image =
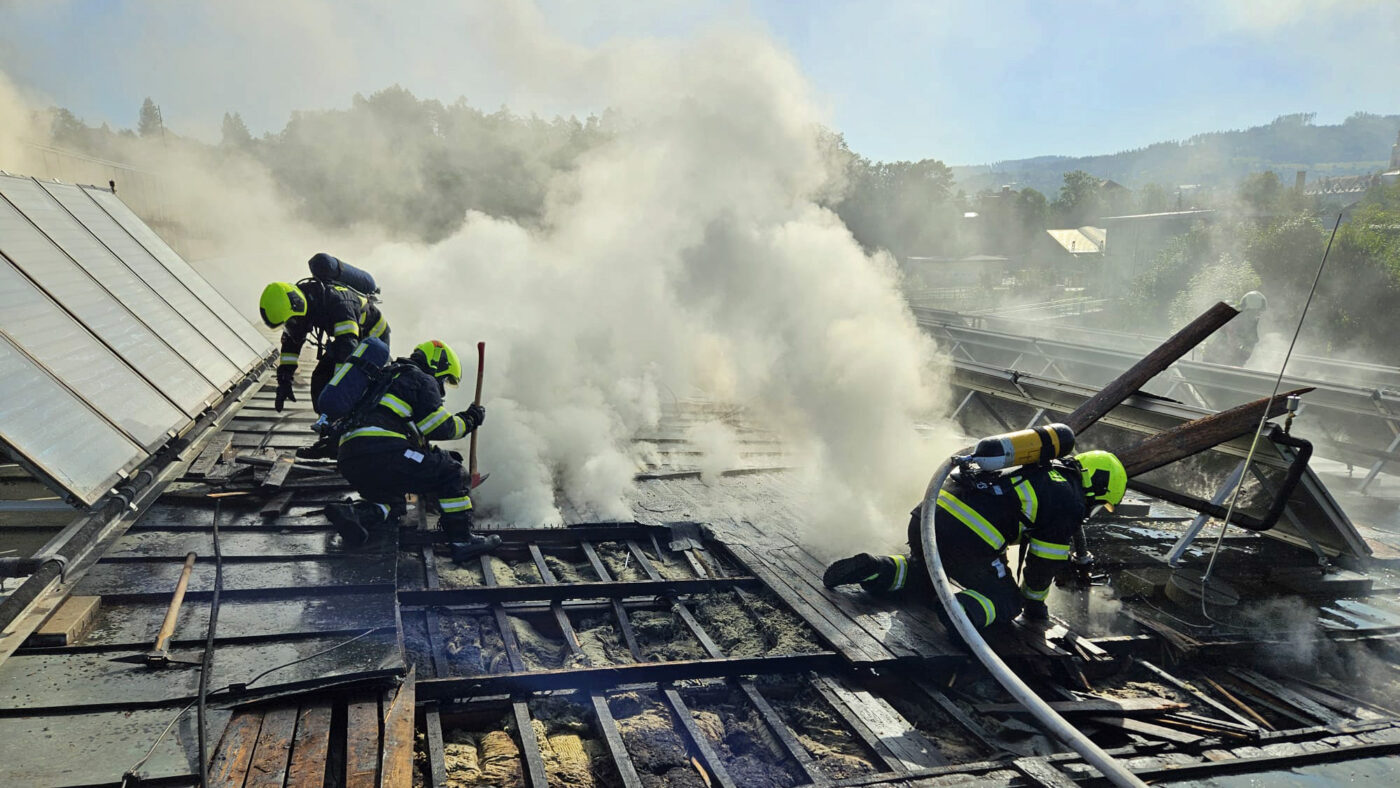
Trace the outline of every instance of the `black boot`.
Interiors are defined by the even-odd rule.
[[[353,549],[363,546],[368,541],[368,531],[361,523],[356,506],[349,503],[347,498],[347,503],[329,504],[323,512],[341,537],[346,548]]]
[[[835,561],[826,569],[823,575],[823,584],[828,588],[833,589],[841,585],[856,584],[875,579],[879,576],[882,566],[880,559],[868,553],[863,553]]]
[[[465,541],[471,537],[473,526],[473,516],[471,510],[443,514],[439,519],[439,528],[452,541]]]
[[[463,563],[473,558],[492,551],[500,545],[502,541],[498,535],[492,534],[486,536],[474,535],[469,535],[462,541],[452,542],[451,547],[451,557],[454,562]]]

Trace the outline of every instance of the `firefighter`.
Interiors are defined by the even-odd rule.
[[[260,313],[264,323],[273,329],[282,325],[281,354],[277,371],[276,410],[281,412],[285,401],[297,401],[292,385],[300,354],[308,335],[315,333],[317,343],[323,347],[311,376],[310,391],[314,408],[321,392],[339,364],[345,362],[363,337],[376,337],[388,344],[390,331],[386,320],[369,297],[345,285],[308,278],[297,283],[273,282],[265,288],[260,300]],[[305,459],[334,456],[335,443],[322,441],[313,446],[298,450],[297,456]],[[329,347],[321,344],[330,336]]]
[[[439,524],[452,540],[453,558],[458,561],[489,551],[501,543],[498,536],[483,537],[472,533],[473,520],[469,473],[462,465],[459,455],[431,446],[429,442],[461,439],[483,424],[486,409],[477,403],[454,415],[443,406],[445,385],[457,386],[463,370],[457,354],[444,343],[434,340],[417,345],[408,359],[399,359],[385,369],[391,379],[383,394],[358,424],[352,424],[339,438],[338,464],[340,473],[364,500],[327,506],[326,514],[350,548],[365,544],[370,532],[395,524],[403,509],[404,494],[416,493],[435,498],[442,513]]]
[[[1096,450],[1042,464],[1023,466],[998,473],[982,472],[969,479],[955,472],[939,495],[934,523],[943,569],[962,588],[956,598],[972,623],[980,630],[1022,616],[1029,620],[1047,620],[1046,601],[1055,572],[1069,559],[1074,534],[1095,506],[1102,505],[1111,511],[1123,498],[1127,479],[1124,467],[1114,454]],[[911,555],[876,556],[865,553],[833,562],[822,577],[827,588],[853,583],[876,595],[908,595],[927,600],[934,594],[922,552],[920,506],[912,512],[908,532]],[[1008,545],[1020,542],[1025,564],[1019,589],[1005,557]]]

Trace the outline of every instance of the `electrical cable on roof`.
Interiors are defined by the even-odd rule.
[[[155,741],[142,758],[122,774],[121,788],[126,788],[127,784],[133,777],[137,777],[136,773],[152,755],[161,742],[184,714],[197,704],[197,698],[186,704],[171,720],[164,730],[159,734]]]
[[[207,788],[209,759],[207,748],[207,712],[208,680],[211,670],[218,616],[222,583],[222,558],[218,527],[221,499],[215,498],[212,528],[212,538],[215,561],[215,577],[198,689],[197,702],[198,743],[200,784],[201,788]]]
[[[1334,240],[1343,217],[1344,211],[1339,214],[1296,326],[1295,331],[1279,369],[1269,400],[1277,396],[1285,370],[1301,333],[1301,329],[1317,288]],[[1242,472],[1232,497],[1206,569],[1201,578],[1201,608],[1203,616],[1212,623],[1229,625],[1212,618],[1207,609],[1207,599],[1209,591],[1209,581],[1230,523],[1230,519],[1236,507],[1245,482],[1246,475]],[[1269,415],[1265,407],[1253,436],[1245,461],[1245,469],[1252,462]]]

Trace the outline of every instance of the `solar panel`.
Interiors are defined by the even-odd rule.
[[[152,457],[235,384],[268,361],[273,347],[232,306],[109,192],[0,174],[0,448],[56,489],[85,504],[95,505],[121,480]]]
[[[196,297],[216,315],[242,342],[251,353],[250,359],[256,361],[265,357],[272,348],[270,343],[250,322],[249,317],[235,309],[225,298],[130,210],[113,192],[94,187],[84,187],[84,191]]]
[[[162,444],[189,419],[72,317],[11,265],[0,265],[0,304],[6,305],[0,312],[0,331],[38,363],[50,371],[141,446],[152,449]]]
[[[78,187],[44,182],[43,186],[127,266],[183,317],[229,361],[231,373],[218,383],[221,389],[227,387],[255,362],[253,351],[235,335],[231,329],[197,298],[109,215]]]
[[[78,499],[90,505],[99,499],[130,470],[149,456],[14,345],[6,336],[0,336],[0,409],[0,437],[21,460],[52,479]]]
[[[203,357],[204,364],[219,381],[234,373],[225,358],[78,223],[33,180],[0,175],[0,206],[0,249],[17,266],[190,417],[198,416],[219,394],[213,383],[176,351],[183,348],[193,358]]]

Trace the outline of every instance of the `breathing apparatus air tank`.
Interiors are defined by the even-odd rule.
[[[960,463],[973,462],[982,470],[993,471],[1015,466],[1041,464],[1067,455],[1073,450],[1075,439],[1073,430],[1065,424],[1056,423],[993,436],[981,439],[972,453],[957,458]]]

